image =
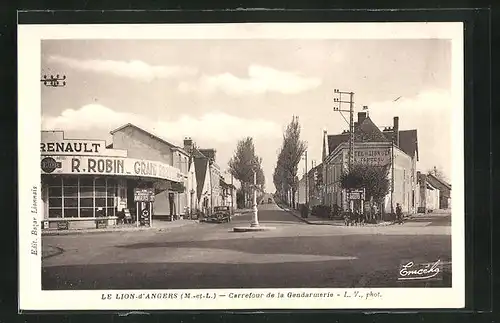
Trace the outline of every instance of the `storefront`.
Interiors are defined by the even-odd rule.
[[[134,190],[140,188],[152,188],[156,195],[169,196],[171,191],[182,191],[184,186],[184,177],[179,169],[160,161],[134,158],[129,158],[127,150],[108,148],[105,141],[65,139],[62,131],[42,131],[41,150],[41,175],[44,228],[57,228],[62,223],[70,228],[85,228],[96,227],[97,220],[109,224],[115,224],[120,215],[127,209],[133,216],[135,209]]]

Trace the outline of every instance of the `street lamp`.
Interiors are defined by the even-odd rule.
[[[259,226],[258,217],[257,198],[257,186],[256,173],[257,173],[255,169],[253,169],[253,214],[253,218],[251,223],[251,227],[257,227]]]

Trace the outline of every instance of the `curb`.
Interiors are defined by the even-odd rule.
[[[151,231],[158,231],[156,232],[169,231],[178,228],[199,224],[197,220],[180,226],[166,227],[162,228],[154,227],[136,228],[138,227],[130,228],[103,229],[90,229],[89,231],[85,230],[81,230],[75,229],[77,230],[59,231],[55,230],[51,231],[42,232],[42,236],[59,236],[74,235],[97,234],[113,233],[128,232]]]
[[[49,247],[57,250],[56,252],[49,254],[45,256],[43,256],[43,249],[42,251],[42,255],[41,259],[46,259],[57,256],[63,253],[64,253],[64,249],[57,247],[49,246]]]

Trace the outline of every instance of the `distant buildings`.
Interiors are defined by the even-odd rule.
[[[119,215],[128,210],[134,219],[141,212],[152,212],[152,219],[164,217],[173,219],[203,211],[209,214],[215,206],[236,204],[235,185],[224,178],[216,161],[216,151],[212,149],[197,149],[190,138],[185,138],[183,147],[179,147],[141,128],[129,123],[111,131],[112,143],[107,146],[105,140],[86,140],[65,138],[63,131],[42,131],[40,148],[41,152],[41,175],[44,227],[56,228],[61,221],[68,223],[70,228],[96,227],[96,221],[105,221],[115,223]],[[153,191],[154,197],[151,210],[143,209],[144,205],[137,201],[135,194],[137,189]]]
[[[451,203],[451,185],[431,175],[425,176],[416,171],[416,165],[419,158],[417,129],[404,130],[400,129],[398,117],[394,117],[392,127],[379,128],[371,119],[366,112],[358,112],[358,119],[354,124],[354,139],[353,152],[355,164],[372,165],[386,170],[390,185],[389,193],[381,200],[381,213],[390,213],[394,211],[396,204],[400,204],[404,213],[409,214],[424,210],[449,208]],[[307,201],[311,207],[318,205],[336,206],[345,211],[352,208],[361,210],[362,204],[361,200],[349,201],[347,191],[341,187],[341,176],[348,170],[349,156],[349,132],[345,131],[339,134],[329,134],[324,130],[323,140],[322,163],[311,169],[300,179],[296,196],[297,204],[302,204]]]

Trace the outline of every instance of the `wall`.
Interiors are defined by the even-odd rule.
[[[396,147],[394,150],[394,192],[392,196],[392,201],[395,208],[396,203],[400,203],[404,213],[415,213],[419,202],[419,192],[416,175],[416,159],[412,158]],[[343,207],[343,209],[347,209],[347,196],[340,187],[340,180],[343,166],[347,170],[348,162],[348,144],[343,144],[332,153],[335,154],[326,161],[327,166],[324,168],[323,175],[326,180],[326,192],[323,198],[326,205],[332,206],[336,204]],[[359,143],[354,145],[354,151],[378,151],[385,152],[384,156],[378,158],[377,162],[382,164],[391,163],[391,158],[388,158],[386,152],[391,143]],[[384,200],[384,208],[387,213],[391,212],[391,193],[389,193]],[[389,180],[392,181],[392,168],[388,176]],[[358,158],[365,158],[358,155],[357,153]]]
[[[211,201],[211,207],[220,206],[222,203],[221,193],[220,180],[220,173],[221,175],[220,169],[215,162],[211,162],[209,168],[210,176],[210,180],[211,186],[209,191],[212,196]]]
[[[182,163],[179,163],[179,153],[173,151],[173,147],[161,141],[134,127],[126,127],[113,133],[113,149],[123,149],[128,151],[128,156],[132,158],[145,159],[162,162],[180,169]],[[185,193],[184,195],[174,192],[175,209],[170,211],[170,204],[169,195],[170,191],[166,190],[156,195],[155,198],[153,213],[160,216],[175,214],[179,215],[184,214],[185,208],[187,203]],[[177,153],[177,159],[174,164],[174,153]],[[183,171],[187,172],[186,165]]]
[[[418,193],[414,163],[413,159],[395,146],[394,151],[394,189],[392,197],[392,204],[395,209],[397,202],[401,205],[403,213],[412,213],[416,212],[417,201],[412,202],[414,195],[418,195]],[[385,212],[391,212],[390,200]],[[389,177],[392,173],[390,170]]]
[[[128,151],[128,157],[141,159],[145,159],[159,161],[173,166],[173,152],[167,144],[160,142],[160,141],[149,136],[145,133],[133,127],[127,127],[118,131],[113,134],[113,149],[124,149]]]

